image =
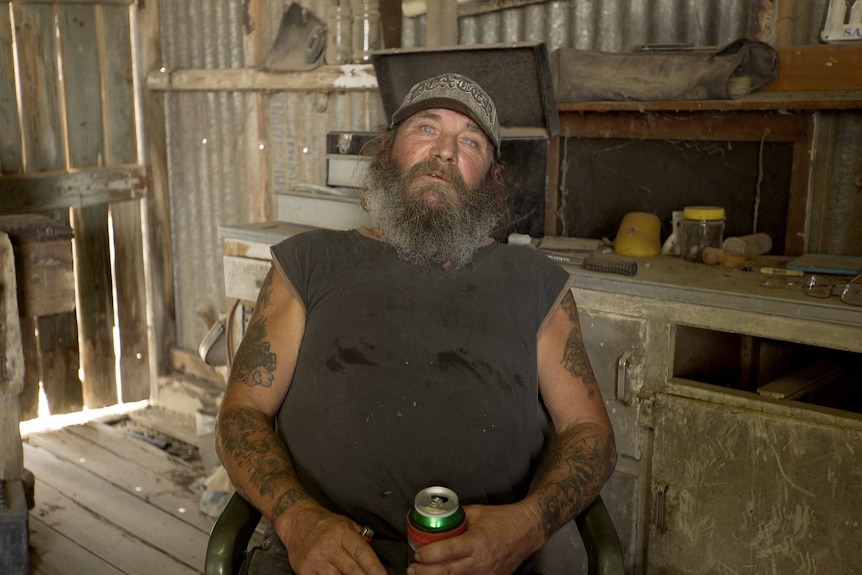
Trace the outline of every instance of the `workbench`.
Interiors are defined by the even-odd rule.
[[[862,406],[859,401],[862,366],[862,308],[843,304],[838,297],[817,300],[802,293],[803,277],[769,276],[751,271],[688,262],[672,257],[641,258],[637,276],[608,275],[570,267],[587,349],[616,433],[619,462],[603,493],[622,537],[631,572],[708,572],[720,563],[734,573],[799,572],[808,563],[832,572],[852,572],[862,559],[858,545],[862,471],[856,462],[862,445]]]
[[[572,288],[579,310],[587,350],[615,430],[619,462],[603,493],[625,548],[630,572],[694,572],[722,562],[737,573],[799,572],[801,560],[833,572],[847,572],[847,566],[862,564],[859,518],[862,513],[862,468],[856,463],[862,448],[862,405],[846,402],[847,397],[862,396],[862,308],[843,304],[838,297],[817,300],[802,292],[803,277],[767,276],[759,272],[683,261],[677,257],[638,258],[639,272],[633,277],[585,270],[577,265],[563,265],[572,275]],[[229,310],[252,305],[270,265],[269,245],[309,228],[280,221],[220,228],[224,243],[226,288]],[[775,381],[795,383],[804,392],[806,383],[799,375],[826,361],[834,376],[806,396],[764,394]],[[577,532],[560,534],[576,541]]]

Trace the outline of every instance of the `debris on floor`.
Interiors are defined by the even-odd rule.
[[[235,490],[224,468],[220,464],[212,472],[209,476],[196,483],[197,488],[202,488],[200,504],[200,510],[205,514],[216,519],[221,514]]]

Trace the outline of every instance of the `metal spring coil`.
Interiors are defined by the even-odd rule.
[[[636,275],[638,266],[637,262],[596,255],[587,255],[584,259],[582,264],[583,268],[588,270],[607,273],[613,273],[628,276],[632,276]]]

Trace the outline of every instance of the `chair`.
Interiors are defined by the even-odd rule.
[[[235,492],[216,522],[210,536],[206,554],[205,575],[234,575],[239,572],[248,543],[261,517],[260,512]],[[621,545],[613,523],[602,500],[599,495],[575,520],[587,551],[589,575],[624,575],[624,563]]]
[[[238,573],[244,559],[244,552],[257,525],[261,518],[261,513],[237,493],[235,492],[217,520],[210,535],[205,562],[205,575],[234,575]],[[598,496],[575,520],[587,553],[588,563],[588,575],[623,575],[625,571],[622,548],[617,532],[601,496]],[[555,437],[549,416],[541,403],[539,409],[540,417],[544,423],[545,450],[553,443]]]

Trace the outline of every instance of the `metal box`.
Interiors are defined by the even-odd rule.
[[[559,117],[553,93],[548,52],[544,43],[520,42],[522,43],[476,45],[435,48],[382,50],[373,53],[372,58],[386,118],[390,118],[412,86],[422,80],[447,72],[462,74],[478,82],[488,93],[496,104],[501,126],[501,158],[504,165],[504,176],[509,189],[510,222],[500,234],[503,238],[512,232],[525,233],[535,237],[544,236],[546,196],[548,192],[551,156],[551,137],[559,134]]]
[[[371,157],[364,148],[377,134],[373,132],[362,132],[337,131],[327,133],[326,144],[327,174],[327,185],[331,187],[360,189],[363,184]]]
[[[0,480],[0,575],[26,575],[29,571],[28,530],[28,512],[23,481],[19,480],[7,481]]]

